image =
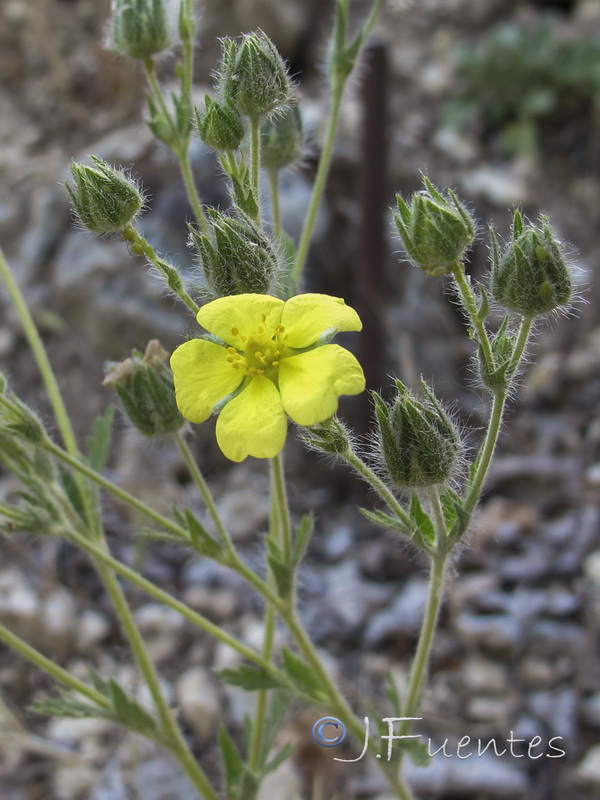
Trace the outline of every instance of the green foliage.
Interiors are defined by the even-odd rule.
[[[600,99],[600,40],[596,38],[563,39],[549,18],[536,25],[522,26],[513,22],[494,28],[478,45],[462,48],[457,55],[457,92],[446,108],[446,118],[449,123],[465,127],[477,122],[486,130],[500,133],[505,149],[510,152],[527,153],[536,148],[542,126],[550,114],[559,108],[566,98],[578,97],[592,111]]]

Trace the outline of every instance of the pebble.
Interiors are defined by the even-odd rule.
[[[181,640],[182,630],[185,622],[181,615],[174,610],[155,603],[151,603],[137,609],[134,614],[135,619],[144,638],[151,658],[158,663],[172,659],[176,656]]]
[[[39,644],[39,636],[41,616],[38,596],[20,571],[14,568],[10,568],[0,572],[0,622],[8,627],[16,634],[25,639],[32,645]]]
[[[45,597],[41,605],[41,628],[43,635],[43,644],[44,650],[60,660],[64,659],[70,652],[73,646],[77,630],[76,621],[76,608],[74,599],[66,589],[58,587]]]
[[[259,494],[254,487],[250,488],[238,488],[225,494],[218,503],[220,513],[226,528],[235,542],[242,542],[253,538],[266,530],[268,523],[269,508],[267,498],[263,493]]]
[[[199,665],[188,669],[179,677],[175,686],[175,694],[183,717],[193,730],[198,741],[201,745],[206,742],[214,735],[220,719],[224,714],[216,684],[209,670]]]
[[[428,582],[420,578],[412,578],[405,586],[391,605],[376,614],[368,621],[365,634],[365,640],[368,645],[373,646],[381,645],[388,640],[398,637],[412,636],[419,631],[422,621],[427,601],[428,591]]]
[[[600,745],[596,745],[589,749],[581,763],[578,766],[575,775],[578,782],[594,788],[600,789]]]
[[[99,771],[92,765],[84,763],[80,764],[61,765],[52,772],[52,779],[55,795],[58,800],[82,800],[82,798],[89,798],[99,778]]]
[[[360,627],[377,606],[381,606],[389,597],[389,593],[386,587],[374,583],[366,582],[362,577],[355,560],[349,559],[337,565],[329,568],[324,579],[327,583],[327,601],[332,613],[340,619],[351,630]]]
[[[81,654],[86,654],[104,641],[110,631],[110,624],[106,617],[101,613],[93,609],[85,609],[81,614],[77,622],[76,643],[76,648]]]
[[[459,633],[468,647],[479,647],[484,652],[503,660],[510,659],[517,654],[522,644],[522,632],[521,627],[517,620],[506,614],[497,614],[479,617],[472,614],[464,613],[456,619],[456,626]]]
[[[589,724],[597,728],[600,728],[600,692],[583,701],[582,706],[582,712],[585,719]]]

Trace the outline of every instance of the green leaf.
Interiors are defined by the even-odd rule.
[[[43,698],[34,702],[30,707],[30,710],[39,714],[63,718],[78,719],[96,718],[113,719],[114,716],[110,710],[95,706],[79,701],[70,699],[66,695],[63,699],[55,698]]]
[[[410,537],[412,536],[411,530],[400,520],[384,512],[378,510],[374,511],[361,507],[358,509],[366,518],[372,522],[385,528],[393,530]]]
[[[391,669],[388,669],[386,676],[386,693],[388,698],[397,717],[402,717],[402,701],[398,687]]]
[[[110,404],[103,413],[96,417],[94,421],[92,434],[88,437],[87,442],[88,459],[90,467],[98,472],[102,471],[105,465],[108,455],[112,438],[113,425],[115,412],[115,406]]]
[[[258,788],[259,788],[260,782],[259,778],[252,772],[248,766],[246,766],[242,775],[237,796],[237,800],[255,800]]]
[[[269,710],[263,726],[262,745],[260,759],[260,764],[263,775],[264,773],[264,766],[271,751],[274,745],[275,739],[288,710],[289,706],[289,694],[283,691],[275,691],[270,693],[270,701]]]
[[[180,536],[160,530],[148,527],[144,527],[136,531],[135,535],[141,539],[148,539],[152,540],[165,541],[178,544],[186,543],[188,541]]]
[[[212,537],[210,533],[206,530],[192,512],[187,507],[184,511],[184,524],[190,534],[190,539],[193,547],[198,551],[212,558],[219,558],[222,553],[222,547],[220,543]]]
[[[312,534],[314,530],[314,517],[312,513],[308,513],[302,517],[295,531],[292,559],[294,566],[298,566],[304,557],[308,548]]]
[[[58,470],[61,484],[71,504],[80,518],[85,522],[86,520],[86,511],[85,504],[82,497],[80,487],[73,475],[64,465],[58,463]]]
[[[430,516],[425,511],[422,506],[419,498],[416,492],[413,492],[411,499],[409,512],[411,517],[415,524],[415,530],[413,538],[417,540],[421,540],[426,544],[434,544],[436,539],[435,526]]]
[[[244,665],[235,669],[227,669],[223,670],[219,673],[221,678],[228,684],[241,687],[249,691],[278,688],[284,688],[276,679],[269,675],[266,671]]]
[[[244,761],[233,739],[225,727],[221,726],[219,732],[219,743],[223,759],[228,797],[233,797],[237,794],[237,790],[245,767]]]
[[[293,585],[293,568],[277,558],[273,555],[267,554],[267,560],[274,578],[278,594],[284,600],[288,599]]]
[[[153,734],[157,732],[157,728],[154,718],[136,701],[127,695],[117,682],[111,679],[108,684],[110,689],[113,706],[117,719],[128,728],[136,732],[144,734]]]
[[[284,647],[282,652],[283,660],[283,666],[285,671],[296,688],[301,692],[312,698],[318,702],[322,702],[327,699],[322,690],[322,681],[315,674],[312,668],[302,659],[287,648]]]
[[[294,751],[294,744],[288,743],[265,765],[262,771],[262,775],[264,776],[276,770]]]

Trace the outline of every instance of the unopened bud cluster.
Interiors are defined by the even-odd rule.
[[[498,304],[527,317],[545,314],[570,303],[573,292],[573,282],[570,268],[560,244],[556,238],[547,218],[541,217],[541,226],[525,225],[521,213],[517,210],[514,214],[511,239],[502,251],[492,230],[492,295]]]
[[[422,396],[418,397],[399,381],[396,381],[397,395],[390,405],[375,393],[375,407],[383,462],[389,477],[393,483],[402,488],[417,488],[446,483],[451,480],[454,474],[461,445],[458,433],[454,424],[427,384],[421,382]]]
[[[304,142],[301,117],[297,104],[293,103],[275,114],[265,118],[262,122],[260,131],[261,139],[261,164],[267,171],[276,172],[286,168],[300,159],[302,155]]]
[[[148,343],[144,354],[134,350],[131,357],[120,363],[112,365],[102,385],[113,386],[118,393],[128,417],[137,429],[145,436],[152,437],[177,431],[185,424],[176,404],[172,373],[168,365],[169,355],[156,339]]]
[[[202,234],[195,228],[190,227],[190,245],[197,251],[207,290],[216,297],[247,293],[267,294],[271,292],[279,271],[277,253],[273,244],[258,226],[249,218],[242,215],[235,217],[210,210],[210,235]]]
[[[124,171],[113,168],[97,156],[91,156],[94,166],[78,163],[71,164],[71,171],[74,183],[66,182],[66,187],[70,195],[77,216],[84,227],[95,233],[113,233],[121,231],[133,220],[143,207],[144,198],[136,182],[126,175]]]
[[[426,176],[424,180],[425,189],[413,195],[409,205],[404,200],[401,195],[397,195],[398,213],[393,216],[406,253],[412,262],[433,276],[439,276],[452,272],[462,261],[476,234],[476,227],[474,219],[452,190],[448,190],[448,198],[439,192]]]

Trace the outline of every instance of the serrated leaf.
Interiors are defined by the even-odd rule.
[[[292,743],[288,743],[265,765],[262,771],[262,775],[265,776],[274,771],[293,753],[295,747]]]
[[[289,696],[285,693],[281,691],[275,691],[270,693],[270,702],[268,714],[263,726],[262,744],[260,762],[261,768],[263,767],[273,747],[275,739],[282,723],[289,706]]]
[[[141,539],[146,539],[162,541],[166,541],[172,543],[181,544],[187,541],[181,537],[168,532],[148,527],[145,527],[135,531],[135,535]]]
[[[109,682],[102,679],[98,672],[91,667],[87,666],[87,671],[90,681],[95,689],[106,697],[110,699],[111,693]]]
[[[71,504],[81,519],[85,522],[85,517],[86,509],[81,494],[80,488],[72,473],[61,464],[58,464],[59,475],[61,484]]]
[[[202,525],[192,512],[187,507],[184,511],[185,526],[189,532],[191,542],[194,548],[205,555],[214,558],[218,558],[222,553],[222,546]]]
[[[315,674],[310,666],[302,659],[287,648],[284,647],[282,652],[283,662],[283,667],[293,684],[302,692],[311,697],[318,702],[322,702],[325,698],[322,689],[322,682]]]
[[[366,508],[360,507],[359,510],[362,515],[372,522],[383,527],[396,531],[407,536],[411,536],[411,531],[402,521],[384,512],[378,510],[372,511]]]
[[[289,597],[293,582],[293,571],[292,567],[284,563],[269,553],[267,560],[274,579],[279,597],[285,600]]]
[[[225,727],[221,725],[219,733],[219,742],[223,760],[228,797],[235,796],[245,766],[244,761],[233,739]]]
[[[413,492],[410,505],[409,513],[415,524],[416,532],[414,538],[419,538],[430,544],[434,544],[436,539],[435,526],[430,516],[425,511],[422,506],[419,498],[416,492]]]
[[[88,461],[90,465],[95,471],[100,472],[103,470],[109,453],[111,443],[115,410],[115,406],[111,404],[107,407],[105,411],[94,419],[92,434],[88,437],[87,442]]]
[[[411,759],[416,766],[422,767],[426,767],[430,765],[432,760],[429,754],[428,746],[425,742],[418,739],[405,739],[399,742],[401,748],[408,753]]]
[[[105,719],[114,719],[112,712],[106,709],[79,701],[65,698],[43,698],[33,703],[30,708],[33,712],[47,716],[75,719],[102,718]]]
[[[157,729],[154,718],[136,701],[128,696],[119,685],[117,682],[111,679],[109,683],[111,694],[111,698],[117,719],[128,728],[137,732],[146,734],[155,733]]]
[[[228,684],[241,687],[249,691],[278,688],[284,688],[278,681],[263,670],[244,665],[235,669],[228,669],[222,670],[219,674],[222,679]]]
[[[294,566],[298,566],[304,557],[308,548],[312,534],[314,530],[314,517],[312,513],[308,513],[302,517],[296,528],[295,533],[292,557]]]

